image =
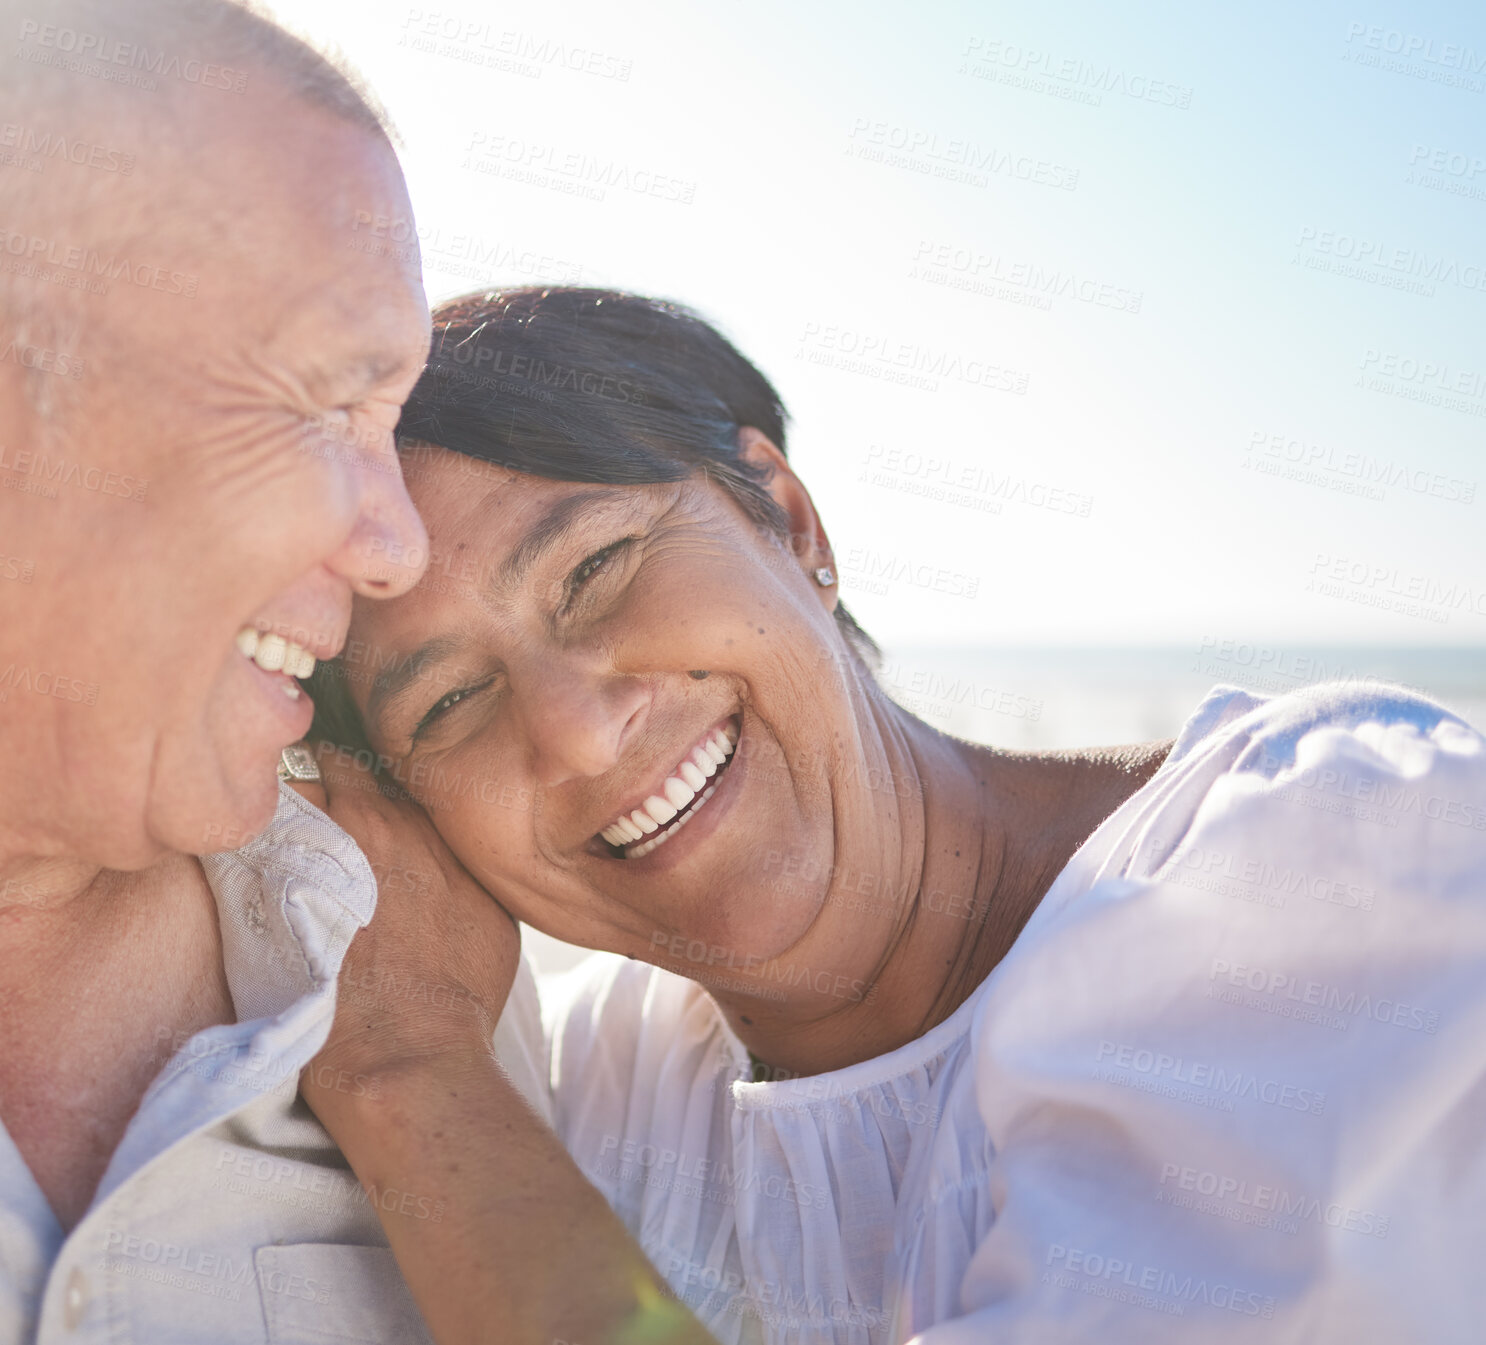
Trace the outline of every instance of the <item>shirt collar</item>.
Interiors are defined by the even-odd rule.
[[[299,794],[281,782],[277,810],[265,832],[238,850],[203,856],[201,863],[218,905],[226,977],[239,1021],[281,1015],[301,999],[332,989],[352,936],[371,919],[376,903],[376,883],[366,859],[350,836]]]

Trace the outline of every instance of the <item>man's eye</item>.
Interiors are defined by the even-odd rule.
[[[424,714],[415,728],[411,738],[417,743],[427,729],[431,727],[450,710],[462,701],[489,686],[492,679],[471,687],[457,689],[445,695]]]

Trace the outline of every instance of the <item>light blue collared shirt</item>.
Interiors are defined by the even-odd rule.
[[[274,820],[262,836],[241,850],[202,859],[218,905],[225,969],[238,1021],[160,1043],[161,1066],[115,1152],[88,1212],[66,1235],[7,1132],[0,1125],[0,1345],[23,1341],[214,1345],[272,1342],[419,1342],[430,1338],[389,1250],[376,1209],[328,1135],[297,1095],[298,1076],[327,1039],[334,1013],[339,972],[350,940],[371,918],[377,900],[374,876],[355,842],[313,806],[284,786]],[[495,1042],[503,1063],[530,1097],[543,1057],[533,981],[525,964]],[[443,1206],[426,1193],[385,1191],[377,1196],[406,1218],[438,1221]],[[336,1084],[352,1090],[375,1087],[371,1080],[349,1075]]]

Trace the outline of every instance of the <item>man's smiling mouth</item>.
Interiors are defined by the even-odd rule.
[[[719,727],[710,730],[667,777],[657,793],[650,795],[638,806],[622,814],[600,831],[599,836],[627,859],[639,859],[652,852],[677,832],[711,796],[735,749],[741,728],[735,715]]]

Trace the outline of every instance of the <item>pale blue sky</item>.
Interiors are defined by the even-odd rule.
[[[287,18],[340,44],[368,75],[401,127],[431,298],[502,283],[580,278],[684,300],[718,323],[775,381],[795,417],[790,451],[832,530],[850,602],[884,642],[1194,645],[1207,636],[1378,644],[1486,644],[1486,12],[1479,4],[1177,6],[842,3],[460,3],[414,6],[395,0],[293,0]],[[601,201],[571,192],[586,172],[608,172]],[[493,262],[460,263],[471,237]],[[928,386],[905,386],[882,376],[907,369]],[[981,165],[974,181],[953,180],[967,157]]]

